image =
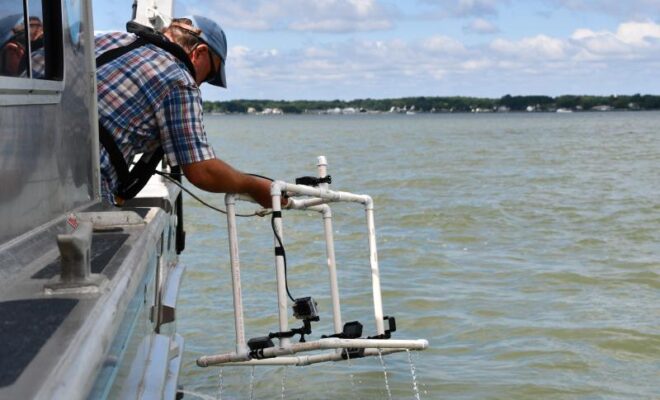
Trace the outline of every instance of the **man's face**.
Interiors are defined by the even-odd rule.
[[[30,20],[30,40],[33,41],[39,39],[43,34],[43,27],[41,22],[36,20]]]
[[[221,66],[222,61],[220,57],[214,54],[206,44],[202,44],[194,48],[190,55],[190,59],[196,70],[197,84],[199,85],[215,77]]]

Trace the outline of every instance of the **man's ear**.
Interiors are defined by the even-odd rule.
[[[206,44],[202,43],[197,46],[193,52],[193,54],[196,54],[196,57],[206,57],[206,54],[209,50],[208,46]]]

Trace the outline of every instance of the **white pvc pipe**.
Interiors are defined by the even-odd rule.
[[[229,353],[217,355],[207,356],[203,356],[197,359],[196,363],[200,367],[208,367],[208,366],[224,364],[232,362],[236,362],[249,361],[250,357],[248,353],[244,352],[245,353]]]
[[[325,156],[319,156],[317,159],[317,166],[318,174],[319,178],[325,178],[327,175],[327,164],[328,166],[327,160]],[[323,189],[328,189],[328,184],[326,183],[322,183],[318,186]]]
[[[240,264],[238,244],[235,210],[235,197],[232,193],[225,196],[225,202],[227,210],[227,220],[228,230],[229,248],[232,283],[235,324],[236,348],[236,353],[246,353],[248,349],[245,338],[244,321],[242,300],[240,274]]]
[[[337,352],[328,352],[320,354],[311,355],[289,356],[283,356],[267,359],[262,359],[260,360],[254,359],[242,362],[234,362],[224,363],[223,366],[281,366],[286,365],[305,366],[325,362],[335,362],[346,361],[342,356],[342,351]],[[381,349],[383,350],[368,348],[364,352],[364,357],[368,357],[391,354],[399,352],[410,351],[407,349]]]
[[[324,228],[326,243],[327,266],[328,266],[333,314],[333,320],[335,333],[341,333],[343,330],[343,324],[341,316],[340,300],[336,264],[334,241],[333,234],[332,215],[330,207],[324,204],[323,220],[324,222]]]
[[[307,209],[311,209],[316,206],[322,205],[328,203],[328,201],[320,198],[309,198],[301,199],[289,198],[288,203],[286,207],[287,209],[302,210]]]
[[[372,286],[374,310],[374,315],[378,334],[381,335],[385,333],[383,316],[383,310],[378,262],[376,239],[375,229],[373,200],[368,196],[368,200],[365,205],[366,218],[368,231],[369,252],[370,256],[370,262],[372,277]]]
[[[318,340],[292,344],[290,348],[284,349],[273,347],[264,349],[262,354],[266,357],[302,352],[326,349],[349,348],[397,348],[415,350],[422,350],[428,348],[428,341],[424,339],[410,340],[374,339],[352,339],[327,338]]]
[[[331,295],[333,314],[333,320],[335,333],[341,333],[343,330],[343,323],[341,318],[340,301],[336,265],[333,230],[332,217],[331,208],[326,204],[318,207],[322,210],[324,225],[324,231],[326,244],[327,266],[328,266]],[[323,156],[319,156],[317,165],[318,171],[318,177],[322,179],[327,177],[327,159]],[[321,183],[319,186],[321,190],[328,190],[328,183]]]
[[[368,196],[364,195],[358,195],[347,192],[327,190],[303,185],[298,185],[287,183],[283,181],[274,181],[271,187],[273,189],[277,189],[279,194],[283,191],[295,193],[302,195],[321,198],[328,201],[339,202],[355,202],[365,204],[368,200]]]
[[[279,324],[279,332],[288,332],[287,292],[286,285],[286,273],[283,255],[276,255],[275,259],[276,263],[276,275],[278,302]],[[274,182],[271,186],[272,206],[273,213],[281,213],[281,195],[282,191],[278,189],[277,185]],[[276,235],[279,237],[283,244],[282,218],[275,216],[273,220]],[[290,344],[290,338],[279,338],[280,347],[284,348],[288,348]],[[274,246],[277,248],[281,246],[276,237],[274,239]]]

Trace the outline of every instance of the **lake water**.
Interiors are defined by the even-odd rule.
[[[385,314],[397,317],[396,339],[428,338],[430,349],[412,355],[421,399],[660,399],[660,112],[630,113],[301,116],[209,116],[205,124],[218,156],[243,170],[289,181],[303,175],[316,175],[316,156],[327,155],[333,189],[369,194],[374,197]],[[186,204],[187,249],[182,259],[189,267],[179,300],[178,329],[186,338],[185,370],[180,383],[201,397],[231,399],[388,399],[383,370],[378,357],[303,367],[251,367],[197,368],[194,359],[204,354],[226,353],[234,349],[233,314],[225,217],[199,205],[188,197]],[[247,338],[262,336],[277,329],[277,312],[270,218],[252,218],[239,221]],[[284,235],[289,266],[289,286],[295,297],[314,296],[318,301],[322,320],[314,325],[312,339],[332,332],[327,274],[320,216],[311,213],[284,212]],[[363,211],[357,206],[338,204],[333,207],[343,321],[361,320],[368,336],[375,333]],[[394,400],[415,398],[407,353],[385,356],[389,389]],[[205,199],[222,206],[223,196],[203,193]],[[241,209],[255,209],[247,203]]]

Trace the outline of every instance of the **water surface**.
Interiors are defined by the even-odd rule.
[[[290,181],[301,175],[314,175],[317,155],[327,155],[334,189],[370,194],[374,197],[385,314],[396,316],[398,328],[394,338],[427,338],[431,349],[412,355],[421,399],[642,399],[660,397],[660,161],[660,112],[555,114],[291,116],[209,116],[205,122],[218,156],[243,170]],[[380,399],[388,397],[379,357],[304,367],[257,367],[252,389],[250,368],[223,367],[221,388],[218,368],[199,369],[193,362],[200,355],[232,351],[235,345],[225,218],[187,198],[186,207],[187,250],[182,259],[189,266],[179,302],[178,329],[186,337],[185,370],[181,382],[189,391],[230,399],[259,398],[322,399],[335,398]],[[239,223],[247,337],[262,336],[277,329],[272,238],[268,218],[253,218]],[[352,205],[333,206],[343,319],[362,321],[367,335],[375,333],[370,293],[371,287],[363,212]],[[322,320],[314,326],[313,339],[332,330],[321,220],[312,213],[285,213],[284,225],[291,290],[296,297],[313,295],[319,302]],[[413,382],[406,353],[384,357],[392,399],[414,398]],[[223,196],[204,194],[213,204],[222,205]]]

